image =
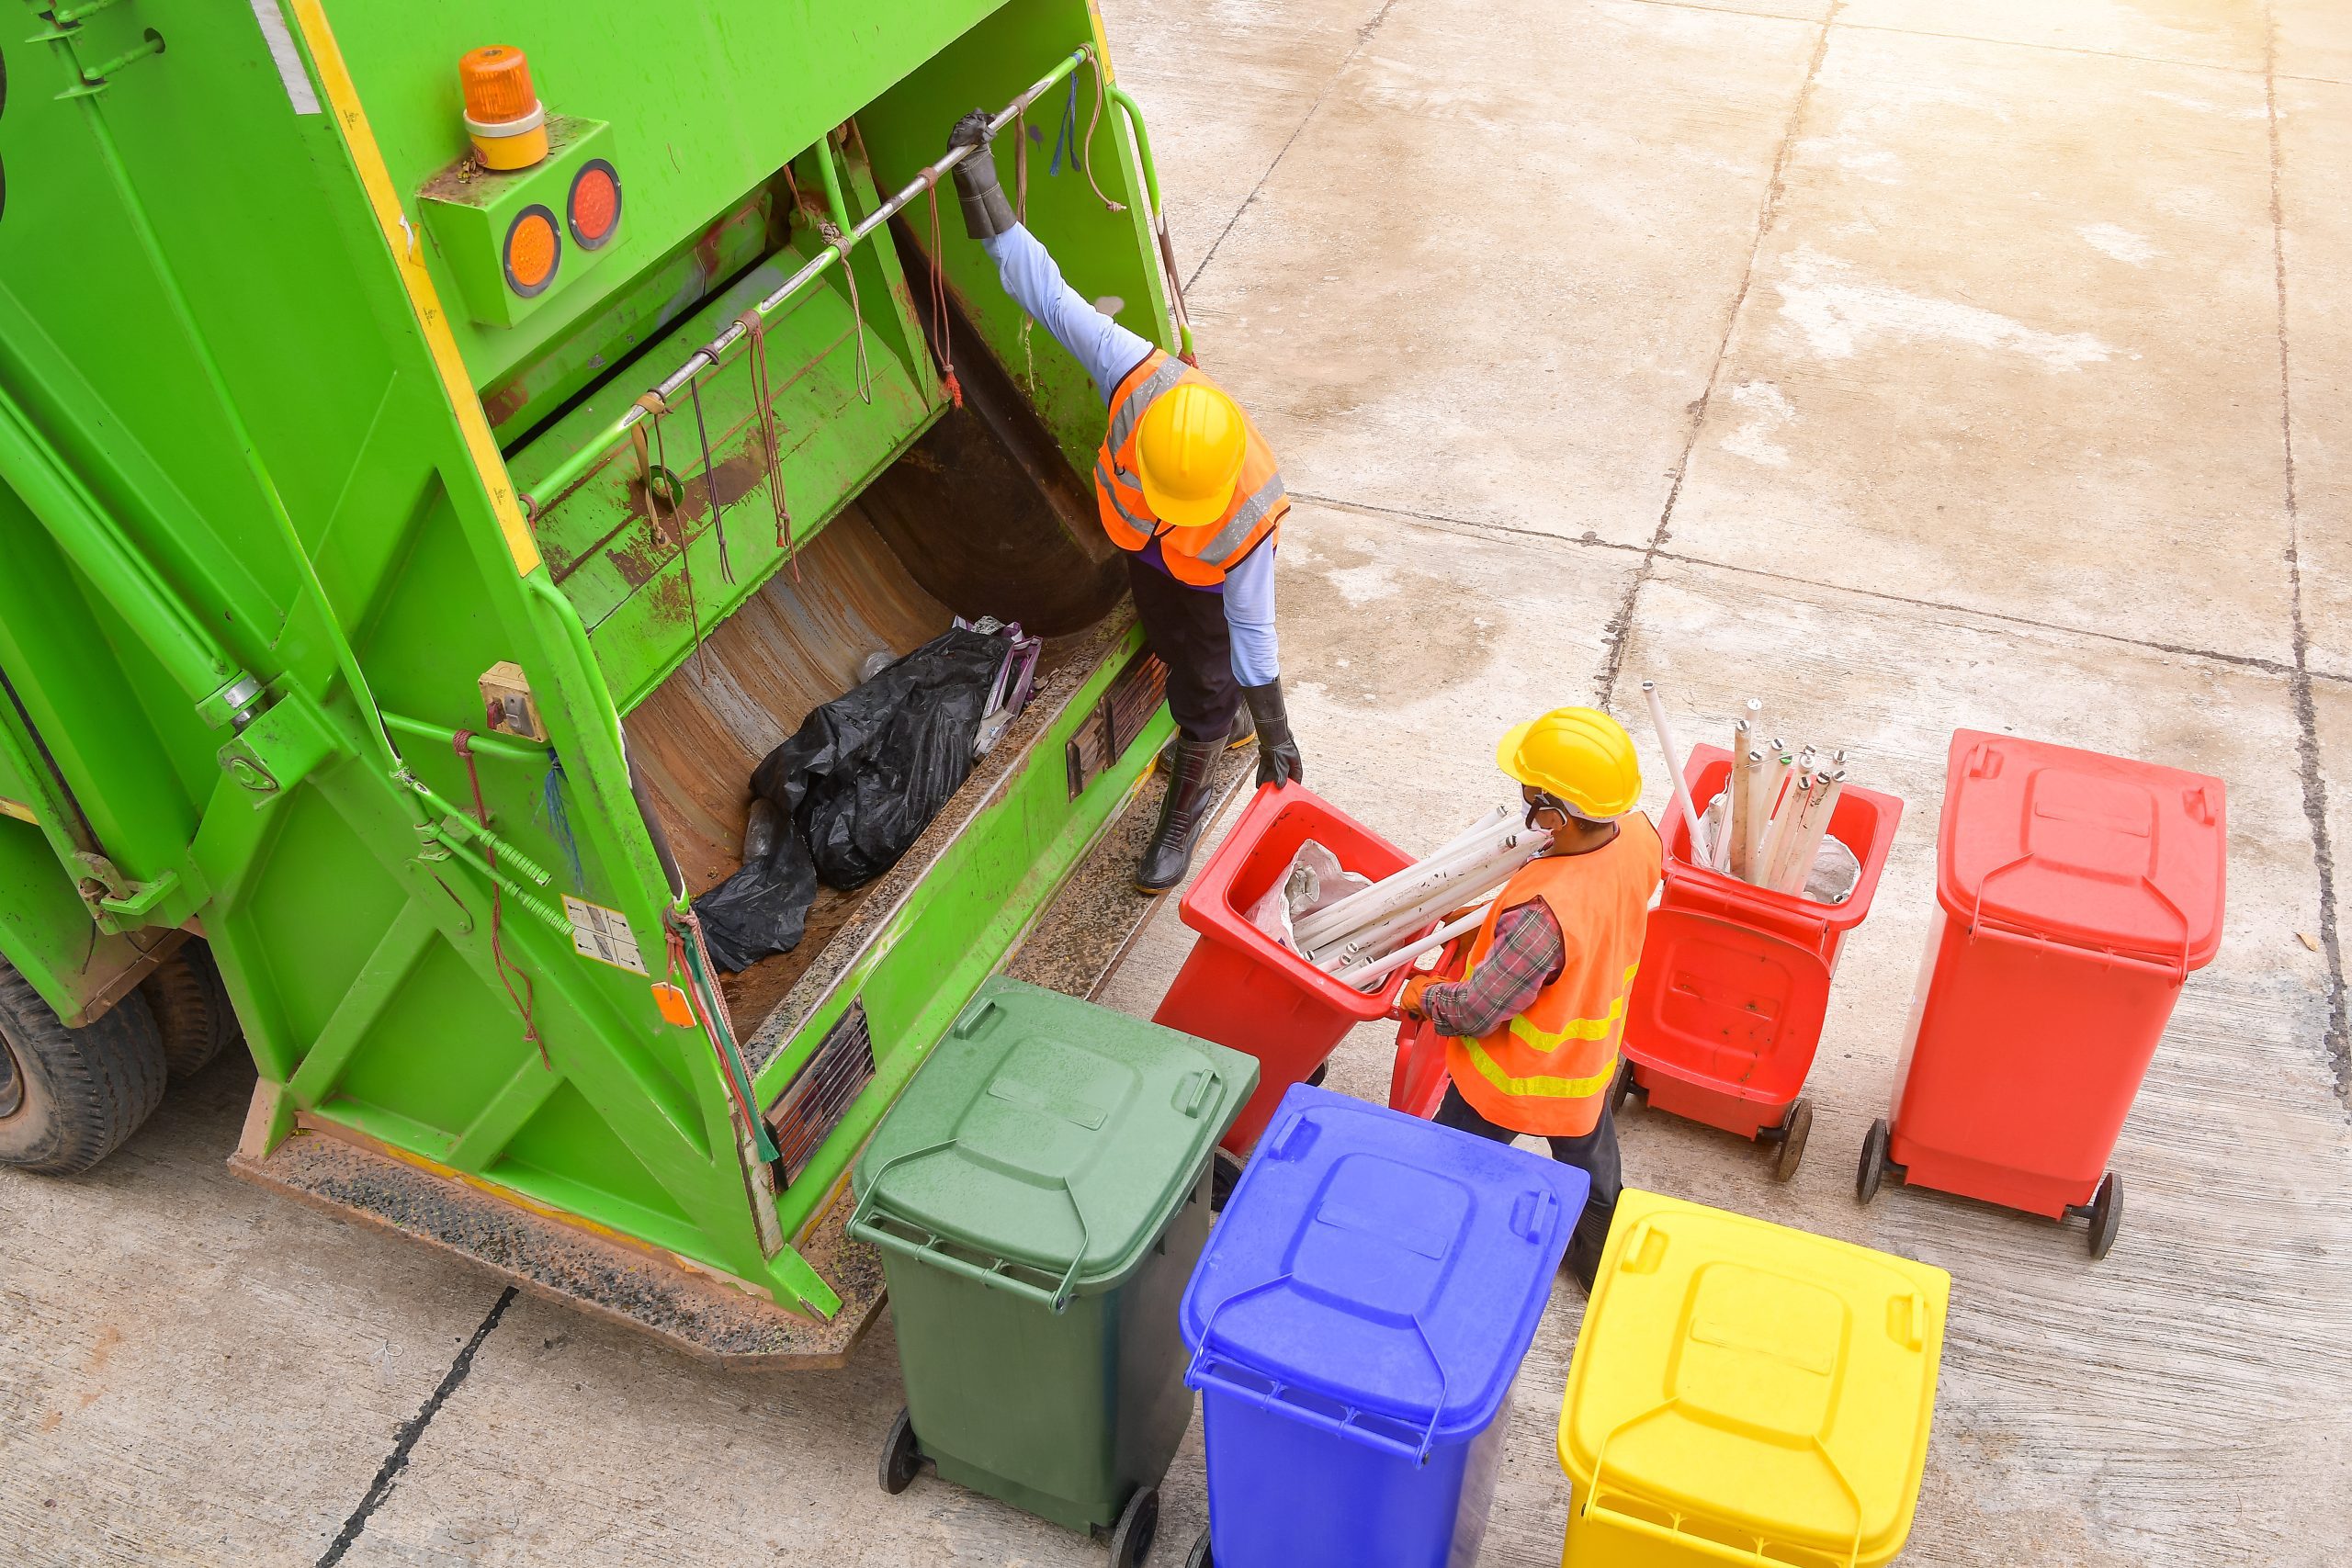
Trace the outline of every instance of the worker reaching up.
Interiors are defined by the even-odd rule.
[[[1662,846],[1654,824],[1636,809],[1642,780],[1633,742],[1622,726],[1596,709],[1569,706],[1516,727],[1500,742],[1497,761],[1521,787],[1528,826],[1550,829],[1553,844],[1502,886],[1475,935],[1460,982],[1417,976],[1399,995],[1400,1010],[1429,1021],[1445,1037],[1450,1084],[1436,1122],[1503,1143],[1523,1134],[1546,1137],[1556,1158],[1588,1172],[1591,1190],[1565,1260],[1583,1287],[1591,1288],[1621,1189],[1619,1151],[1609,1100],[1627,1006],[1643,945],[1648,904],[1662,877]]]
[[[1272,454],[1238,404],[1206,376],[1100,312],[1065,281],[1052,255],[1018,222],[999,182],[989,145],[989,116],[978,110],[956,124],[948,144],[975,149],[954,170],[967,230],[995,262],[1006,292],[1089,371],[1108,405],[1108,428],[1092,475],[1101,522],[1126,558],[1133,598],[1150,649],[1167,665],[1167,699],[1179,730],[1160,815],[1135,876],[1139,888],[1157,892],[1181,882],[1208,813],[1210,772],[1221,750],[1258,738],[1261,784],[1298,779],[1302,770],[1280,687],[1274,624],[1273,555],[1287,502]]]

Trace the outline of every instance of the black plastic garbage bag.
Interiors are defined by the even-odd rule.
[[[763,842],[747,842],[744,863],[736,873],[694,902],[712,963],[724,971],[741,971],[765,957],[797,947],[804,933],[806,919],[818,890],[817,872],[803,838],[786,823],[774,825]]]
[[[794,830],[780,831],[767,858],[747,865],[695,903],[715,963],[733,971],[798,943],[818,879],[843,891],[862,886],[893,866],[971,772],[976,739],[989,695],[1012,646],[1010,637],[958,627],[946,632],[808,716],[793,737],[764,758],[752,777],[752,793],[772,802]]]

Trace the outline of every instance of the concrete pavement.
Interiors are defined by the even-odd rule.
[[[1629,1180],[1931,1260],[1956,1278],[1936,1433],[1911,1563],[2333,1563],[2352,1524],[2352,1169],[2337,854],[2352,816],[2352,14],[2335,0],[1105,0],[1120,74],[1149,110],[1205,360],[1254,411],[1301,496],[1281,553],[1283,666],[1313,786],[1407,846],[1434,843],[1497,791],[1489,739],[1516,717],[1596,696],[1634,721],[1641,679],[1659,681],[1686,738],[1720,728],[1739,696],[1768,694],[1785,734],[1848,746],[1854,777],[1909,802],[1873,914],[1845,951],[1812,1091],[1818,1112],[1804,1168],[1777,1188],[1754,1146],[1636,1110],[1623,1127]],[[225,1173],[251,1070],[217,1066],[98,1173],[66,1184],[0,1176],[0,1543],[7,1562],[408,1565],[684,1562],[1094,1564],[1101,1549],[926,1476],[896,1500],[874,1488],[875,1450],[900,1400],[887,1324],[838,1375],[728,1376],[232,1182]],[[2190,983],[2117,1155],[2129,1205],[2114,1254],[2093,1268],[2075,1231],[1918,1191],[1853,1202],[1853,1153],[1884,1100],[1928,911],[1944,745],[1960,725],[2044,737],[2217,773],[2231,787],[2230,918],[2220,959]],[[1562,1292],[1527,1364],[1484,1563],[1555,1563],[1566,1505],[1551,1431],[1582,1303]],[[1164,909],[1105,999],[1148,1014],[1190,942]],[[1180,1562],[1205,1509],[1197,1424],[1168,1483],[1159,1564]],[[1334,1060],[1333,1088],[1384,1095],[1392,1032],[1367,1026]]]

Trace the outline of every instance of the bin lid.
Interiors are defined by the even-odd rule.
[[[1955,919],[1985,919],[2070,944],[2143,955],[2195,968],[2210,961],[2218,947],[2222,919],[2226,847],[2225,785],[2211,776],[2013,737],[1962,729],[1953,736],[1939,847],[1939,897]]]
[[[1574,1354],[1558,1430],[1558,1454],[1580,1507],[1592,1505],[1718,1540],[1762,1541],[1871,1564],[1891,1559],[1907,1537],[1923,1475],[1951,1278],[1929,1265],[1630,1188],[1623,1191]]]
[[[1584,1172],[1515,1148],[1302,1084],[1286,1093],[1210,1237],[1182,1305],[1181,1328],[1188,1348],[1204,1354],[1195,1370],[1231,1369],[1298,1409],[1329,1416],[1336,1407],[1389,1418],[1368,1429],[1404,1448],[1476,1434],[1494,1419],[1530,1342],[1589,1184]]]
[[[928,1232],[970,1258],[1018,1265],[1031,1283],[1051,1292],[1068,1276],[1078,1292],[1114,1286],[1137,1263],[1194,1187],[1213,1150],[1252,1092],[1259,1070],[1252,1057],[1080,1000],[1012,980],[987,981],[908,1084],[856,1163],[853,1185],[871,1221]]]
[[[1650,911],[1623,1033],[1624,1049],[1645,1066],[1662,1066],[1682,1079],[1766,1101],[1786,1102],[1801,1090],[1819,1042],[1830,990],[1830,971],[1817,953],[1772,933],[1703,914],[1661,907]]]

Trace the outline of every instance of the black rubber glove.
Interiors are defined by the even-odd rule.
[[[958,120],[950,134],[948,147],[968,146],[974,149],[953,171],[967,232],[977,242],[1009,231],[1016,223],[1015,214],[1000,183],[989,145],[989,117],[985,110],[975,109]]]
[[[1243,686],[1242,693],[1256,727],[1260,760],[1258,780],[1260,785],[1303,780],[1303,761],[1288,722],[1279,678],[1259,686]]]

